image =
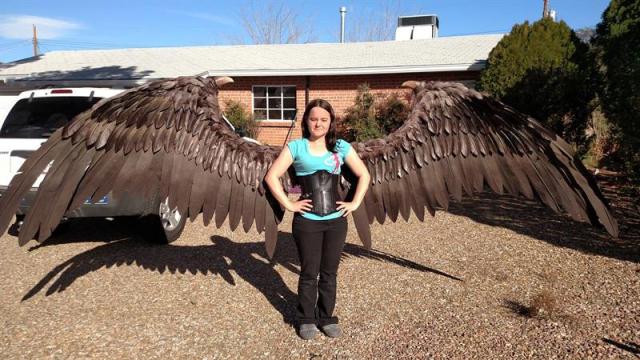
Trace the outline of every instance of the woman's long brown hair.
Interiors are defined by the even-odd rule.
[[[325,136],[325,140],[327,148],[330,151],[336,153],[337,151],[335,148],[337,140],[336,129],[336,118],[335,113],[332,107],[329,102],[323,99],[314,99],[309,102],[306,107],[303,115],[302,122],[302,127],[303,137],[308,139],[310,137],[310,133],[307,122],[311,110],[315,107],[319,107],[329,112],[330,116],[330,126]]]

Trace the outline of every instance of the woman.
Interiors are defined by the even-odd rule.
[[[341,139],[336,139],[336,120],[334,110],[326,100],[314,99],[306,106],[302,121],[303,138],[289,142],[271,166],[265,177],[266,182],[275,197],[283,207],[294,213],[292,232],[297,248],[301,266],[298,288],[298,303],[296,316],[299,327],[299,336],[306,340],[313,339],[319,331],[318,326],[328,337],[338,337],[341,333],[337,317],[333,316],[336,296],[336,277],[341,253],[346,239],[347,225],[346,216],[357,209],[362,202],[370,181],[370,176],[366,167],[349,143]],[[337,187],[341,166],[345,162],[359,179],[352,202],[340,201],[337,197]],[[302,182],[303,195],[296,201],[291,201],[284,192],[278,179],[287,171],[293,163],[297,176]]]

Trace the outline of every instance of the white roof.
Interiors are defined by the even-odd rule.
[[[456,71],[479,70],[483,68],[489,53],[504,35],[499,34],[448,37],[414,40],[348,43],[319,43],[297,44],[212,46],[114,49],[108,50],[54,51],[35,58],[29,58],[7,64],[0,71],[0,79],[49,80],[120,80],[166,78],[187,75],[272,76],[303,75],[340,75]]]

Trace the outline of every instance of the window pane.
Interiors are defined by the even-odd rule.
[[[56,130],[65,125],[78,114],[88,109],[101,99],[94,97],[90,102],[88,97],[51,97],[47,98],[35,98],[31,101],[28,99],[22,99],[18,101],[7,116],[0,132],[0,138],[47,138]]]
[[[284,108],[296,108],[296,100],[295,98],[291,99],[286,99],[285,97],[284,102]]]
[[[295,97],[296,95],[295,87],[284,87],[283,90],[284,94],[282,94],[286,97]]]
[[[269,120],[280,120],[281,118],[281,111],[279,110],[270,110],[269,113]]]
[[[284,119],[287,120],[294,120],[295,118],[296,110],[284,110]]]
[[[254,98],[254,108],[266,108],[266,98]]]
[[[281,104],[281,99],[277,98],[274,99],[270,98],[269,99],[269,108],[272,109],[278,109],[282,107]]]
[[[254,112],[254,116],[256,119],[257,120],[265,120],[266,118],[266,110],[255,110]]]
[[[278,96],[278,98],[281,94],[281,87],[268,87],[268,94],[270,97],[273,96]]]
[[[253,88],[254,97],[255,96],[262,97],[266,96],[266,87],[261,86],[257,86]]]

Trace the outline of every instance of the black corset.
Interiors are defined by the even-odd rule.
[[[311,174],[303,176],[297,176],[301,185],[302,192],[300,199],[311,199],[313,208],[309,212],[320,216],[324,216],[337,211],[337,206],[336,201],[340,201],[338,190],[338,185],[341,174],[332,174],[325,170],[319,170]]]

